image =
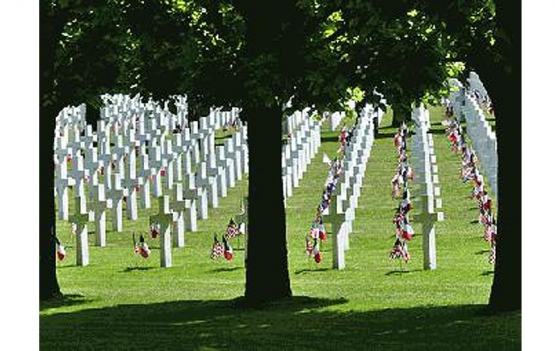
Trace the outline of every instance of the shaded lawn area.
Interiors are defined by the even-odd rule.
[[[41,349],[56,349],[182,350],[373,350],[520,350],[519,312],[498,316],[485,316],[481,305],[429,306],[395,309],[384,309],[365,311],[343,311],[336,308],[349,302],[345,300],[296,297],[291,301],[259,310],[236,307],[237,300],[190,300],[161,303],[121,305],[97,309],[88,309],[68,314],[59,314],[43,317],[41,321]]]

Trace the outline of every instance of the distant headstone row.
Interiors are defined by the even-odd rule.
[[[285,118],[282,124],[282,131],[285,135],[289,135],[295,131],[307,117],[310,113],[310,108],[306,108],[301,111],[297,111],[290,115]]]
[[[444,123],[447,128],[446,130],[448,137],[451,142],[451,148],[452,152],[461,154],[461,178],[464,183],[472,181],[474,187],[470,197],[477,200],[479,212],[479,221],[484,227],[484,240],[490,243],[490,248],[489,263],[494,265],[495,261],[496,251],[497,229],[495,217],[493,213],[493,209],[492,200],[486,190],[483,177],[478,168],[479,160],[469,144],[466,143],[464,134],[460,125],[456,120],[449,120]]]
[[[413,182],[419,186],[417,195],[420,202],[420,214],[415,216],[416,221],[422,223],[423,235],[423,247],[424,269],[436,269],[436,261],[435,222],[444,220],[444,213],[436,210],[442,207],[442,202],[440,198],[440,192],[437,160],[434,149],[433,135],[429,132],[430,126],[429,111],[422,106],[414,109],[411,116],[415,126],[414,133],[412,140],[411,156],[415,177]]]
[[[375,111],[370,105],[366,105],[361,112],[356,124],[349,135],[349,140],[344,149],[339,179],[335,186],[335,193],[333,191],[330,206],[322,213],[328,217],[332,225],[333,257],[333,268],[341,270],[345,268],[345,250],[349,250],[349,236],[353,230],[353,223],[356,218],[355,214],[358,207],[358,200],[366,172],[366,168],[370,155],[374,141],[374,117],[378,116],[378,124],[384,114],[381,110]]]
[[[373,115],[378,113],[380,120],[383,113],[374,111],[367,105],[362,111],[355,126],[348,132],[345,127],[339,137],[340,146],[336,157],[332,160],[324,154],[324,162],[328,164],[330,168],[326,179],[321,201],[318,205],[315,218],[309,232],[306,237],[306,252],[308,258],[313,257],[317,264],[322,261],[322,254],[320,248],[320,242],[327,239],[324,226],[324,216],[328,217],[332,225],[333,261],[333,269],[345,269],[345,258],[344,251],[349,248],[348,235],[353,231],[352,224],[355,218],[355,211],[358,206],[358,199],[365,174],[366,166],[371,150],[374,138]]]
[[[58,199],[58,215],[60,219],[71,221],[78,237],[77,249],[82,259],[77,258],[79,266],[89,264],[85,239],[87,222],[95,221],[96,245],[105,247],[106,241],[105,232],[106,210],[111,208],[113,231],[123,231],[122,204],[126,202],[127,218],[135,221],[138,217],[137,203],[139,197],[142,208],[150,208],[151,196],[159,199],[159,216],[152,219],[153,228],[164,229],[160,232],[163,243],[162,267],[171,265],[171,252],[166,251],[165,228],[175,226],[174,245],[180,247],[184,246],[184,230],[196,231],[196,219],[208,219],[208,207],[218,208],[218,197],[227,197],[227,189],[234,186],[248,170],[247,126],[242,125],[221,145],[215,146],[215,134],[217,130],[238,120],[239,109],[228,111],[213,108],[210,115],[185,126],[185,122],[153,102],[143,103],[139,100],[118,96],[116,103],[112,103],[98,122],[96,132],[89,126],[82,124],[84,113],[82,109],[65,109],[62,113],[72,118],[62,117],[54,140],[56,169],[55,192]],[[76,201],[74,215],[70,216],[68,190],[69,186],[74,186]],[[86,209],[89,201],[91,210]]]
[[[470,89],[470,93],[473,93],[473,97],[477,100],[477,102],[485,106],[489,106],[490,102],[489,96],[485,87],[481,81],[478,74],[472,71],[469,74],[469,78],[467,79],[468,85]]]
[[[287,119],[297,121],[289,125],[296,128],[287,135],[287,142],[282,148],[282,181],[284,197],[284,207],[287,204],[286,199],[293,195],[293,188],[299,187],[299,182],[302,178],[312,160],[318,151],[321,144],[320,133],[320,128],[321,122],[314,119],[312,114],[305,110],[303,112],[299,111],[295,112],[292,117]]]
[[[399,127],[397,132],[394,137],[394,144],[398,157],[398,161],[394,176],[391,181],[392,187],[392,202],[401,197],[401,186],[402,188],[402,198],[393,217],[393,222],[395,230],[395,242],[390,254],[391,259],[395,260],[399,260],[401,268],[403,260],[407,264],[411,258],[408,248],[408,244],[412,239],[414,232],[410,220],[410,213],[412,206],[409,181],[414,180],[414,171],[410,164],[408,153],[408,145],[407,141],[410,135],[407,125],[403,122]]]
[[[326,118],[328,118],[329,122],[329,127],[331,131],[335,131],[339,126],[346,115],[345,111],[337,111],[333,112],[326,112],[324,116]]]
[[[476,98],[472,92],[464,88],[458,80],[451,79],[451,102],[453,105],[453,109],[457,117],[460,122],[466,121],[466,132],[477,155],[481,161],[481,166],[482,170],[488,178],[491,189],[493,194],[497,194],[497,183],[498,163],[496,134],[486,120],[485,115]],[[478,75],[471,75],[470,81],[475,83]],[[477,87],[484,86],[475,84]]]

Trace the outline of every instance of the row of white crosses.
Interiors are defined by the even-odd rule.
[[[127,196],[128,219],[137,220],[137,189],[142,188],[141,202],[142,208],[150,208],[149,177],[154,180],[153,195],[158,198],[166,192],[173,194],[179,235],[186,223],[189,230],[196,231],[196,216],[207,220],[208,195],[207,184],[216,182],[216,178],[220,178],[220,196],[226,196],[227,185],[234,186],[235,179],[241,179],[243,173],[247,171],[248,159],[246,141],[246,127],[226,140],[226,144],[217,148],[218,154],[209,151],[214,150],[214,129],[233,117],[232,113],[238,114],[238,110],[234,109],[230,112],[212,111],[210,116],[201,118],[202,134],[198,129],[198,122],[191,122],[191,130],[184,128],[183,133],[176,134],[168,133],[168,124],[161,120],[161,114],[150,119],[144,118],[144,114],[129,113],[125,119],[108,115],[106,119],[98,122],[98,131],[94,136],[89,125],[85,134],[75,148],[85,150],[85,163],[81,155],[75,154],[74,166],[68,177],[66,161],[58,164],[56,185],[59,204],[59,217],[77,224],[78,234],[82,235],[86,228],[86,220],[95,220],[96,229],[96,245],[105,246],[105,208],[112,208],[114,230],[122,232],[122,197]],[[93,201],[94,217],[91,211],[87,218],[74,215],[68,219],[69,209],[67,195],[68,186],[77,185],[75,194],[80,205],[74,209],[76,214],[87,213],[83,182],[90,180],[89,195]],[[174,171],[178,182],[185,180],[187,184],[180,198],[178,189],[173,190]],[[57,155],[65,157],[74,152],[68,147],[57,149]],[[105,177],[105,184],[98,184],[97,170],[104,167]],[[191,159],[196,159],[199,166],[196,175],[191,172]],[[183,246],[183,234],[176,236],[176,245]],[[161,184],[160,169],[166,170],[165,183]],[[139,150],[139,176],[136,171],[137,162],[135,150]],[[199,133],[208,140],[191,138],[192,131],[196,137]],[[116,163],[116,170],[112,173],[111,162]],[[146,153],[146,141],[149,141],[149,154]],[[93,141],[98,142],[98,150],[92,146]],[[88,258],[77,263],[86,265]],[[63,143],[55,141],[55,146],[63,146]],[[212,207],[217,207],[217,200],[211,203]],[[132,106],[124,111],[130,111],[138,106]],[[188,209],[185,219],[182,213]],[[77,248],[86,253],[85,248]],[[117,124],[119,128],[111,128]],[[111,140],[116,144],[112,147]],[[214,180],[210,181],[210,175]]]
[[[173,191],[171,195],[163,195],[158,198],[159,204],[158,213],[150,217],[150,223],[160,226],[161,267],[172,267],[172,250],[171,231],[172,223],[176,223],[176,231],[173,236],[173,246],[180,247],[185,246],[184,230],[196,231],[196,213],[202,219],[208,219],[208,205],[214,208],[218,208],[218,198],[227,196],[227,188],[235,186],[237,180],[241,180],[244,173],[248,172],[248,153],[246,141],[247,131],[246,126],[241,126],[238,132],[226,140],[224,145],[215,147],[215,152],[208,153],[199,164],[196,174],[189,173],[185,175],[184,181],[186,189],[180,181],[173,184]],[[221,125],[228,122],[230,118],[225,118]]]
[[[302,111],[296,111],[291,119],[299,122],[288,123],[289,126],[296,129],[288,134],[288,141],[282,148],[282,181],[284,197],[284,206],[287,207],[286,199],[293,195],[293,188],[297,188],[308,166],[318,151],[321,144],[320,131],[320,126],[322,122],[313,118],[314,113],[310,113],[307,108]]]
[[[411,162],[414,168],[414,183],[418,187],[415,200],[420,202],[420,213],[414,217],[416,221],[422,223],[423,233],[423,247],[424,269],[429,270],[436,269],[436,251],[435,228],[435,222],[444,220],[444,213],[436,210],[442,207],[442,202],[440,198],[440,192],[437,159],[434,149],[433,135],[429,132],[430,124],[429,111],[421,105],[414,109],[411,116],[415,126],[411,149]]]
[[[493,194],[497,194],[497,179],[498,165],[497,144],[496,135],[487,121],[483,111],[473,95],[464,89],[460,89],[460,82],[454,83],[457,88],[452,90],[451,94],[455,97],[456,104],[454,109],[457,114],[459,121],[466,121],[466,132],[471,141],[472,146],[476,153],[480,161],[480,167],[484,174],[488,177],[491,190]]]
[[[71,140],[74,140],[79,137],[80,130],[82,130],[86,124],[85,116],[86,110],[86,104],[82,104],[78,106],[68,106],[63,109],[55,118],[56,124],[56,135],[64,136],[65,143],[67,143]]]
[[[333,268],[341,270],[345,268],[345,256],[344,251],[349,249],[349,235],[353,230],[353,223],[360,193],[365,174],[367,163],[370,155],[374,140],[374,118],[376,115],[380,123],[383,115],[381,110],[375,112],[371,105],[366,105],[358,119],[358,123],[352,131],[350,142],[345,148],[342,161],[342,170],[334,192],[332,193],[330,206],[322,213],[328,217],[332,225],[333,261]]]
[[[133,189],[144,184],[143,208],[149,208],[148,183],[144,180],[151,176],[155,177],[154,190],[154,196],[160,196],[163,190],[163,185],[169,190],[173,182],[173,174],[176,173],[178,182],[182,180],[182,156],[185,150],[191,150],[193,159],[197,159],[195,163],[200,162],[201,156],[195,140],[190,139],[191,132],[186,128],[183,133],[173,135],[167,132],[167,128],[151,129],[150,133],[146,131],[144,119],[139,117],[138,123],[138,130],[124,127],[122,131],[126,134],[119,134],[119,128],[110,132],[110,124],[103,120],[98,122],[98,133],[85,142],[81,141],[80,147],[91,153],[86,155],[86,159],[89,163],[88,174],[93,175],[93,185],[96,185],[95,177],[97,168],[104,167],[106,174],[106,182],[107,188],[111,189],[111,168],[107,166],[113,161],[117,166],[116,172],[122,177],[123,184],[126,189]],[[140,150],[140,160],[141,168],[139,177],[137,178],[133,167],[129,166],[131,162],[136,164],[134,149]],[[67,220],[67,201],[59,200],[66,202],[59,208],[63,213],[59,217]],[[69,154],[73,152],[70,148],[59,147],[56,152],[61,155]],[[185,157],[185,173],[190,173],[191,164],[191,157]],[[213,142],[210,148],[202,139],[205,148],[201,151],[206,155],[209,151],[214,149]],[[206,119],[201,119],[205,134],[210,134]],[[160,174],[164,170],[168,175],[165,184],[162,184]],[[99,154],[97,155],[92,145],[93,140],[99,143]],[[192,122],[192,132],[199,134],[197,122]],[[135,220],[136,212],[132,206],[128,217]],[[232,140],[227,142],[227,150],[232,150]],[[92,133],[92,128],[88,127],[85,139]],[[146,153],[146,141],[150,143],[149,150],[150,154]],[[132,204],[135,204],[135,191],[132,190]],[[125,158],[129,159],[127,165],[133,172],[126,170]],[[115,138],[115,147],[110,146],[112,138]],[[166,140],[165,135],[171,135],[172,141]],[[59,177],[61,185],[65,182],[64,177]],[[242,149],[244,155],[246,148],[246,144]],[[231,159],[237,155],[228,155]],[[110,137],[113,132],[114,137]],[[149,165],[149,155],[151,167]],[[68,185],[72,185],[70,180]]]

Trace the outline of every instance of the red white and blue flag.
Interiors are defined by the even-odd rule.
[[[224,249],[223,245],[219,242],[216,235],[214,235],[214,241],[211,253],[211,259],[214,260],[224,255]]]
[[[239,235],[239,229],[237,225],[231,217],[229,224],[228,222],[228,225],[226,231],[225,237],[226,239],[230,239],[235,237]]]
[[[224,235],[222,238],[222,239],[224,246],[224,258],[229,261],[231,261],[233,258],[233,250],[231,246],[225,237]]]
[[[64,246],[56,237],[56,256],[59,261],[63,261],[67,254]]]
[[[152,223],[150,226],[150,234],[151,238],[156,239],[160,234],[160,228],[161,230],[160,224],[156,223]]]
[[[313,249],[312,253],[313,252],[314,259],[316,263],[320,263],[322,259],[322,255],[320,251],[319,239],[314,239]]]
[[[145,241],[144,237],[141,233],[139,240],[139,242],[137,242],[135,237],[135,233],[133,233],[134,251],[137,254],[141,256],[146,259],[146,258],[150,257],[151,251],[148,246],[148,245]]]

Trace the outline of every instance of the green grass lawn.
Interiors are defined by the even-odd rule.
[[[396,165],[396,155],[393,144],[390,112],[386,115],[370,157],[346,257],[347,268],[343,271],[332,270],[331,241],[323,246],[324,259],[319,265],[306,259],[304,238],[319,202],[328,166],[321,162],[323,153],[332,156],[338,147],[337,132],[323,131],[321,148],[288,202],[287,215],[289,267],[294,300],[259,310],[236,307],[235,299],[243,294],[245,276],[242,246],[234,242],[235,258],[232,262],[212,261],[209,257],[214,233],[223,234],[229,217],[237,213],[240,194],[246,194],[248,180],[244,179],[221,200],[219,209],[210,209],[208,221],[199,221],[199,233],[186,233],[186,248],[173,250],[173,268],[159,268],[158,242],[148,239],[154,254],[147,260],[140,259],[133,254],[131,232],[148,230],[148,215],[157,210],[141,210],[139,222],[124,220],[124,233],[111,233],[111,222],[107,223],[107,248],[94,248],[94,224],[90,225],[90,266],[77,268],[68,223],[58,222],[61,240],[68,243],[68,259],[59,264],[58,277],[62,290],[67,296],[64,300],[42,304],[40,314],[40,344],[44,350],[66,347],[70,349],[231,350],[320,350],[324,349],[359,350],[377,349],[478,350],[520,349],[521,316],[519,312],[490,317],[482,313],[488,299],[493,276],[492,267],[488,263],[488,245],[482,238],[482,226],[475,222],[479,214],[475,201],[467,198],[472,186],[461,183],[458,173],[461,156],[450,153],[449,143],[440,124],[441,108],[432,108],[433,130],[446,220],[437,224],[437,271],[423,271],[420,226],[415,224],[416,235],[408,246],[413,259],[399,271],[399,263],[388,256],[394,242],[392,218],[396,204],[391,201],[390,181]]]

